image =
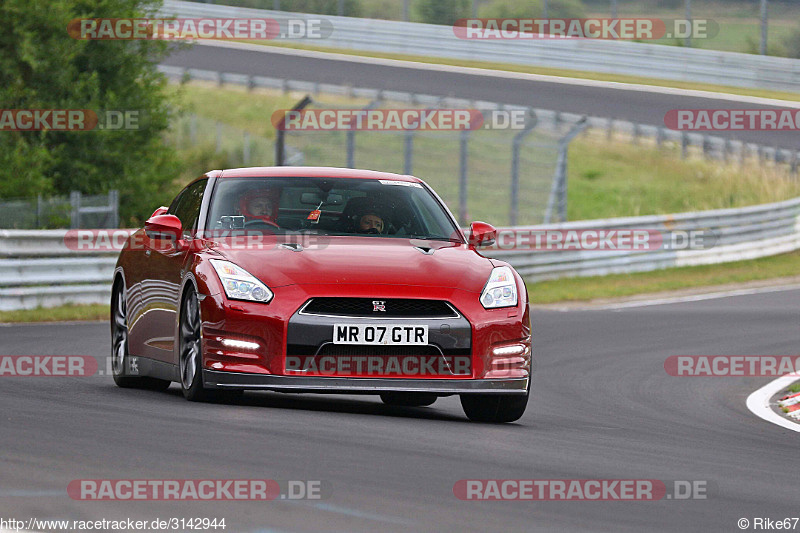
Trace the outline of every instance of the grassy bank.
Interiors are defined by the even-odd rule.
[[[742,167],[737,163],[728,165],[694,156],[683,160],[676,146],[657,147],[645,143],[634,145],[623,139],[607,140],[604,135],[586,134],[573,141],[570,150],[568,219],[574,220],[671,213],[743,206],[777,201],[800,196],[800,182],[781,172],[755,165]],[[182,149],[187,170],[182,179],[187,180],[208,169],[241,166],[241,142],[243,130],[258,141],[251,150],[250,165],[269,165],[273,163],[272,145],[276,131],[270,121],[274,111],[291,107],[302,95],[262,90],[249,92],[241,87],[220,87],[208,84],[187,84],[180,89],[188,110],[208,121],[197,128],[202,137],[194,147]],[[498,225],[508,224],[510,148],[513,132],[481,130],[471,134],[468,195],[468,216]],[[549,192],[555,159],[553,134],[533,132],[522,151],[520,183],[520,224],[538,223]],[[458,203],[458,136],[440,135],[421,135],[415,146],[414,173],[430,183],[454,211]],[[403,171],[403,136],[394,133],[357,134],[356,166],[398,172]],[[289,143],[304,152],[306,164],[344,166],[345,132],[292,135]],[[323,95],[318,106],[361,108],[367,101]],[[223,153],[215,153],[213,125],[218,121],[232,129],[222,137],[226,144]]]
[[[642,294],[770,279],[800,275],[800,251],[792,253],[752,260],[730,263],[668,269],[642,273],[564,279],[529,283],[527,284],[532,305],[566,302],[578,302],[610,298],[617,298]]]

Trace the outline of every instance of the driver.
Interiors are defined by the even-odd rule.
[[[358,233],[364,233],[379,234],[383,233],[384,227],[384,222],[382,217],[375,213],[373,209],[359,217],[357,227]]]
[[[269,189],[256,189],[248,192],[241,197],[239,203],[239,208],[240,212],[245,218],[245,224],[252,222],[259,222],[273,226],[278,227],[276,220],[278,212],[278,208],[279,196],[275,190]]]

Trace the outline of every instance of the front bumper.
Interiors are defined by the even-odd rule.
[[[213,389],[242,390],[268,390],[282,392],[296,392],[350,394],[378,394],[382,392],[424,392],[444,395],[461,394],[526,394],[530,378],[498,379],[420,379],[398,378],[363,378],[315,376],[289,376],[228,372],[203,369],[205,387]]]

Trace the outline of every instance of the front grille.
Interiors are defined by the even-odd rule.
[[[314,298],[302,310],[302,314],[332,316],[394,318],[398,317],[441,318],[455,318],[459,316],[451,306],[445,302],[440,300],[406,299],[354,298]],[[382,306],[386,311],[375,310],[377,306]]]

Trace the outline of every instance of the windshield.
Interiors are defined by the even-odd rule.
[[[212,197],[206,229],[216,233],[221,230],[240,230],[268,232],[279,234],[306,232],[328,235],[359,235],[368,237],[411,238],[462,242],[456,227],[434,196],[422,184],[394,180],[290,177],[286,178],[224,178],[217,181]]]

